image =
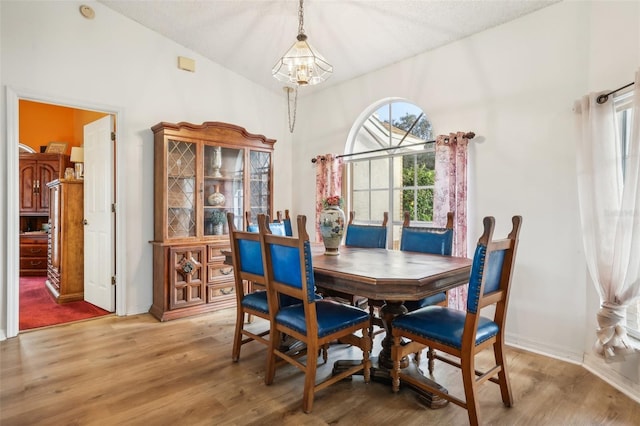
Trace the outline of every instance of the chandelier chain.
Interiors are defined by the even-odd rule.
[[[288,117],[288,121],[290,133],[293,133],[294,128],[296,119],[297,107],[298,88],[297,86],[294,88],[286,87],[287,95]],[[293,90],[295,93],[293,101],[293,118],[291,112],[291,99],[290,95]]]
[[[304,34],[304,27],[303,29],[304,21],[303,1],[304,0],[300,0],[299,5],[298,17],[299,19],[299,25],[298,34]]]

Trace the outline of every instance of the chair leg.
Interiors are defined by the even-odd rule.
[[[237,315],[235,329],[234,340],[232,352],[232,361],[236,363],[239,359],[242,342],[242,332],[244,324],[244,313],[241,308],[237,308]]]
[[[400,380],[400,367],[402,355],[401,352],[401,336],[394,336],[393,339],[392,355],[393,363],[393,368],[391,372],[392,382],[392,392],[399,392]]]
[[[362,339],[366,339],[362,347],[363,355],[363,374],[365,383],[370,383],[370,370],[371,368],[370,353],[372,349],[372,339],[370,335],[371,326],[368,328],[362,328]]]
[[[272,329],[270,337],[267,358],[267,364],[265,374],[265,384],[268,385],[272,384],[275,376],[275,373],[277,357],[275,351],[277,350],[277,346],[281,340],[283,334],[279,331]]]
[[[427,353],[428,363],[428,368],[429,374],[433,374],[434,367],[436,356],[435,350],[430,347],[429,348]]]
[[[505,406],[510,407],[513,405],[513,399],[510,384],[507,368],[506,359],[504,358],[503,347],[502,343],[499,338],[494,344],[494,355],[497,365],[501,366],[501,370],[498,374],[498,378],[501,394],[502,400]]]
[[[313,407],[315,388],[315,384],[317,365],[317,357],[309,356],[306,361],[305,382],[303,396],[303,411],[306,413],[311,413]],[[316,345],[312,344],[308,347],[308,354],[318,353],[318,349]]]
[[[465,354],[460,360],[466,403],[466,407],[468,414],[469,422],[471,426],[476,426],[480,424],[479,415],[479,404],[476,398],[475,392],[477,383],[476,382],[474,358],[474,354]]]

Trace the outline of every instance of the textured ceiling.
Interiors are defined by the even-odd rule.
[[[326,82],[301,90],[300,95],[328,87],[509,21],[554,3],[560,0],[451,0],[445,1],[427,0],[415,1],[393,0],[384,1],[350,0],[306,0],[304,4],[304,28],[310,43],[334,68],[334,73]],[[130,0],[98,0],[104,5],[251,80],[264,87],[281,93],[283,85],[271,76],[271,68],[293,43],[298,31],[298,0],[156,0],[152,1]]]

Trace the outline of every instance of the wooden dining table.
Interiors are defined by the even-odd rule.
[[[312,244],[312,261],[316,286],[320,290],[327,289],[333,292],[366,297],[370,300],[384,301],[380,314],[386,332],[379,355],[372,358],[371,380],[391,384],[390,372],[393,367],[391,351],[393,345],[392,322],[394,318],[407,312],[403,301],[418,300],[468,283],[473,260],[466,258],[384,249],[358,248],[341,246],[337,256],[325,255],[323,245]],[[431,408],[439,408],[447,404],[446,400],[416,387],[412,387],[423,404]],[[407,359],[402,359],[401,364],[404,374],[410,374],[420,380],[425,380],[446,392],[444,388],[422,374],[416,363],[412,363]],[[338,371],[362,360],[339,360],[334,365],[334,372]]]

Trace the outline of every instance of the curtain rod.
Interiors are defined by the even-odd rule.
[[[635,84],[632,82],[628,84],[612,91],[608,93],[601,95],[597,97],[597,103],[599,104],[603,104],[607,101],[609,96],[616,93],[617,92],[627,88]]]
[[[366,151],[355,153],[346,154],[340,155],[336,155],[335,158],[340,158],[361,155],[378,152],[392,150],[402,148],[406,148],[434,143],[437,141],[435,140],[430,140],[428,141],[411,144],[400,147],[399,145],[397,146],[383,148]],[[468,139],[472,139],[476,136],[474,132],[469,132],[463,135]],[[317,157],[311,159],[312,164],[318,161]],[[446,136],[443,140],[448,141],[450,137]],[[324,160],[324,157],[321,157],[321,160]]]

